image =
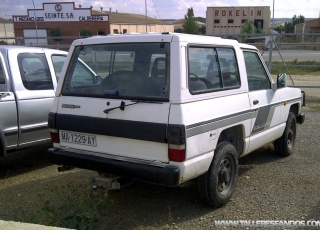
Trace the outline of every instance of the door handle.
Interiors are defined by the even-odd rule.
[[[10,96],[10,93],[0,93],[0,98],[5,98],[6,96]]]
[[[259,103],[259,100],[254,100],[253,103],[255,105]]]

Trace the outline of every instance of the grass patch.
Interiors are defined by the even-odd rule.
[[[283,62],[275,61],[277,62],[272,62],[272,75],[276,75],[279,73],[286,73],[288,74],[287,70],[287,67],[289,71],[291,75],[320,75],[320,62],[314,61],[298,61],[296,58],[294,61],[286,62],[284,63],[288,66],[286,67]],[[296,65],[303,65],[301,66],[294,66]],[[268,67],[268,62],[266,62],[266,63]],[[312,65],[313,66],[308,66],[308,65]]]
[[[112,203],[108,196],[105,192],[99,190],[95,193],[92,193],[92,189],[90,187],[86,187],[82,184],[73,184],[72,182],[65,186],[56,187],[52,188],[49,194],[39,193],[38,196],[42,201],[42,206],[38,209],[36,211],[31,222],[35,223],[41,220],[45,225],[59,227],[76,229],[85,230],[96,229],[98,223],[101,218],[106,215]]]

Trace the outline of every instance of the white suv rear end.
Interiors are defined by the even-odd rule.
[[[177,186],[198,177],[198,185],[201,199],[210,206],[219,207],[229,201],[234,191],[238,172],[238,158],[270,142],[277,140],[276,149],[280,155],[288,155],[292,154],[296,133],[295,122],[303,123],[304,117],[300,109],[303,102],[300,89],[287,88],[284,74],[278,77],[277,82],[273,82],[259,52],[255,47],[230,40],[215,37],[180,34],[159,33],[151,34],[133,34],[100,36],[74,41],[63,69],[62,79],[58,85],[55,100],[49,118],[49,126],[54,147],[48,150],[48,157],[53,163],[93,170],[109,175],[122,176],[167,186]]]

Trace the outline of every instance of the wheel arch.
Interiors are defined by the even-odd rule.
[[[301,109],[299,108],[301,108],[299,103],[295,103],[294,105],[293,103],[290,107],[289,114],[291,112],[295,114],[296,118],[299,114]]]
[[[0,135],[0,157],[5,157],[6,155],[6,150],[5,146],[6,146],[4,142],[4,139],[2,135]]]
[[[243,153],[244,147],[244,135],[245,137],[244,129],[243,125],[239,125],[241,124],[232,127],[229,127],[221,131],[218,140],[217,145],[222,142],[225,141],[229,142],[230,143],[234,146],[237,151],[238,155],[238,157]]]

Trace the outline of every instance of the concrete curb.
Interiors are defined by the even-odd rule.
[[[0,220],[0,229],[3,230],[18,230],[16,229],[23,230],[66,230],[66,228],[53,227],[47,226],[42,225],[25,223],[10,221],[6,221]],[[70,230],[69,228],[68,230]]]

